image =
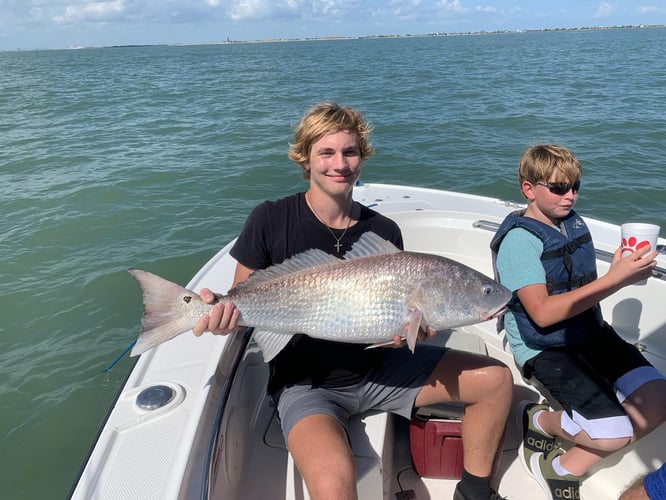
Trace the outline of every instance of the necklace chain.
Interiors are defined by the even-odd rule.
[[[309,191],[305,193],[305,199],[307,204],[311,209],[317,219],[329,232],[335,240],[337,242],[333,245],[336,249],[337,253],[340,253],[342,245],[340,242],[347,232],[350,226],[351,222],[351,213],[349,219],[345,228],[343,232],[340,237],[336,237],[333,231],[330,226],[325,223],[316,210],[310,200]]]

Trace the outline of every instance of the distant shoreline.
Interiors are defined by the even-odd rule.
[[[234,40],[203,42],[160,44],[154,44],[157,46],[186,46],[209,45],[244,44],[261,43],[296,42],[319,41],[353,40],[399,38],[437,37],[456,36],[491,35],[504,34],[514,34],[548,32],[570,32],[611,30],[634,29],[643,29],[666,28],[666,25],[651,25],[641,24],[642,25],[606,26],[568,28],[527,29],[463,32],[437,32],[417,34],[362,35],[356,36],[328,36],[297,38],[276,38],[249,40]],[[143,45],[117,45],[112,47],[137,47]]]
[[[145,44],[130,44],[99,46],[76,46],[65,48],[43,49],[14,49],[0,50],[0,52],[26,52],[44,50],[66,50],[112,48],[150,47],[169,46],[195,46],[241,44],[320,41],[353,40],[376,39],[403,38],[436,37],[463,36],[490,35],[517,34],[547,32],[575,32],[632,29],[652,29],[666,28],[665,24],[652,25],[643,24],[639,25],[605,26],[565,28],[550,28],[483,31],[453,32],[436,32],[417,34],[362,35],[356,36],[325,36],[298,38],[273,38],[250,40],[233,40],[229,38],[225,41],[167,43]]]

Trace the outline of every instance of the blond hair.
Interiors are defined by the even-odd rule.
[[[520,186],[525,181],[534,184],[540,181],[550,181],[554,172],[558,171],[557,178],[572,183],[580,180],[582,173],[582,168],[579,162],[568,148],[552,144],[539,144],[529,147],[523,154],[519,162],[518,177]]]
[[[294,133],[294,141],[289,147],[288,157],[302,168],[302,175],[305,180],[310,179],[310,171],[304,166],[309,163],[312,144],[328,133],[334,133],[340,131],[347,130],[356,134],[362,161],[374,155],[374,149],[369,142],[369,137],[372,127],[363,117],[360,113],[349,107],[341,106],[336,103],[320,103],[309,109],[301,119]]]

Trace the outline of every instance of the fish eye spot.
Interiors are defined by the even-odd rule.
[[[491,295],[493,292],[494,291],[492,286],[488,285],[484,285],[483,290],[483,294],[486,295]]]
[[[189,304],[191,302],[192,298],[191,296],[184,296],[183,299],[184,302]]]

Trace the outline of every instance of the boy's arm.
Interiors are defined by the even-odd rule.
[[[516,293],[525,310],[532,320],[540,327],[546,327],[579,314],[588,309],[625,286],[650,276],[652,269],[656,264],[656,252],[644,248],[621,259],[619,248],[615,254],[609,270],[605,275],[590,283],[571,291],[555,295],[548,295],[546,284],[534,284],[522,287]]]

